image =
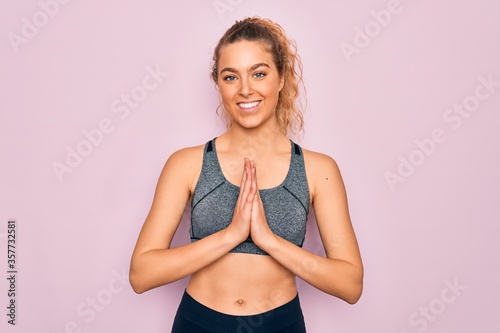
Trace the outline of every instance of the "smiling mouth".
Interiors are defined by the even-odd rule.
[[[255,101],[253,102],[244,102],[238,103],[236,104],[240,107],[239,108],[245,111],[251,111],[255,109],[260,103],[260,101]]]

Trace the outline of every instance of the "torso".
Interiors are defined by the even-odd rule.
[[[297,293],[295,276],[269,256],[238,253],[229,253],[215,262],[192,275],[187,288],[188,293],[199,302],[210,308],[223,313],[234,315],[248,315],[262,313],[286,303],[294,298]]]
[[[261,313],[270,310],[286,303],[293,299],[297,293],[295,275],[280,264],[270,256],[241,253],[228,253],[215,262],[192,274],[187,287],[187,292],[200,303],[214,310],[231,315],[248,315]],[[270,156],[249,156],[257,163],[257,177],[259,184],[259,188],[271,188],[280,184],[286,177],[290,163],[290,146],[289,141]],[[241,180],[242,166],[243,157],[256,151],[250,148],[234,152],[225,149],[224,144],[220,144],[218,139],[217,153],[221,168],[227,180],[236,186]],[[191,192],[192,194],[201,170],[201,161],[198,169],[192,171]],[[199,146],[192,153],[203,154],[204,146]]]

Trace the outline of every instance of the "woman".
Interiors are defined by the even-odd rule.
[[[357,242],[350,220],[343,181],[335,161],[328,156],[301,148],[287,137],[287,131],[302,129],[302,116],[296,105],[302,66],[293,46],[280,26],[269,20],[253,17],[237,22],[226,32],[215,49],[212,77],[220,94],[228,128],[226,132],[203,145],[182,149],[171,155],[160,176],[152,206],[141,231],[132,257],[130,279],[134,291],[139,293],[191,276],[175,318],[172,332],[306,332],[297,292],[296,276],[323,291],[353,304],[359,299],[362,291],[363,269]],[[309,209],[313,208],[327,257],[319,256],[302,248]],[[191,244],[169,248],[188,201],[191,201]]]

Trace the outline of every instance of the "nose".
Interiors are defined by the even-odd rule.
[[[241,82],[239,92],[240,95],[244,97],[247,97],[253,94],[253,90],[251,86],[251,84],[248,79],[243,79],[239,82]]]

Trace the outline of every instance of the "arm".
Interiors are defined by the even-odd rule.
[[[243,241],[248,236],[249,230],[248,224],[245,236],[245,212],[249,216],[251,206],[244,201],[251,187],[244,172],[240,195],[235,212],[235,216],[230,226],[199,241],[175,248],[170,248],[171,241],[179,224],[186,205],[194,187],[201,165],[200,151],[195,148],[188,148],[175,153],[168,159],[159,178],[152,206],[139,235],[138,240],[132,255],[130,270],[130,282],[135,292],[141,293],[150,289],[176,281],[197,271],[217,260]],[[253,196],[248,199],[253,200]]]
[[[334,160],[327,156],[309,151],[308,175],[316,219],[324,248],[326,253],[326,257],[320,256],[303,249],[288,241],[272,233],[267,226],[267,230],[261,226],[259,232],[260,237],[254,237],[254,225],[252,224],[252,237],[259,247],[268,253],[285,267],[311,285],[331,295],[338,297],[351,304],[356,303],[361,296],[363,281],[363,267],[355,234],[349,216],[346,193],[339,169]],[[257,220],[262,222],[263,206],[259,203],[254,206],[261,217]],[[252,217],[252,223],[256,218]]]

